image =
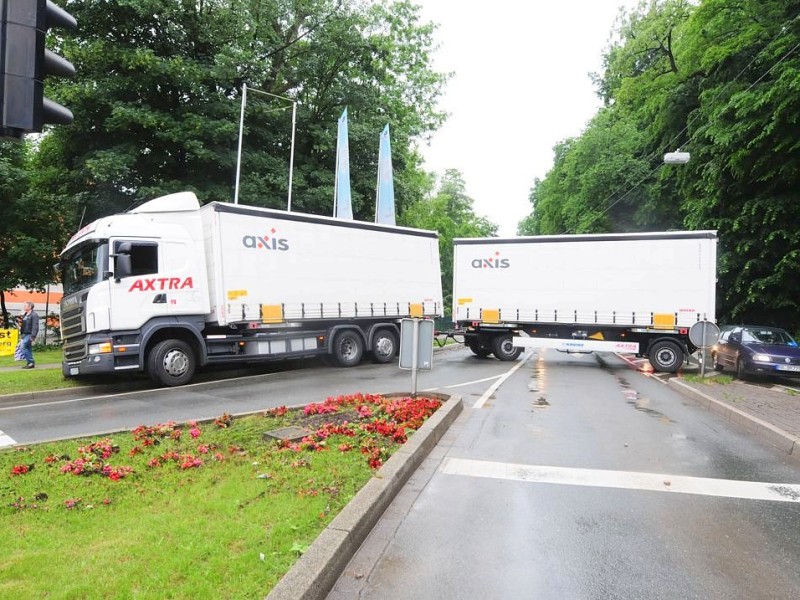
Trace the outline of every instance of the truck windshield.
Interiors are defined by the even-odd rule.
[[[97,240],[80,245],[61,258],[60,269],[64,294],[69,295],[98,283],[108,276],[108,240]]]

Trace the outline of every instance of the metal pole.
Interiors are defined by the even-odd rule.
[[[292,115],[292,131],[291,140],[290,163],[289,173],[288,196],[288,203],[287,210],[291,213],[292,197],[293,171],[295,140],[296,116],[296,112],[297,102],[293,102]]]
[[[235,185],[234,204],[238,204],[239,189],[242,151],[243,128],[246,100],[247,87],[245,82],[242,85],[242,97],[240,117],[237,162]]]
[[[704,318],[702,328],[702,338],[703,344],[701,352],[701,377],[705,377],[706,348],[707,346],[706,335],[706,325],[707,321]]]
[[[417,372],[419,337],[420,320],[415,318],[413,321],[412,346],[412,397],[416,398],[417,390]]]

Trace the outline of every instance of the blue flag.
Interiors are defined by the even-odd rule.
[[[377,188],[375,222],[385,224],[395,225],[395,214],[393,180],[393,174],[391,158],[391,149],[390,142],[389,125],[387,124],[380,135]]]
[[[345,108],[338,122],[338,132],[334,200],[334,217],[352,220],[353,218],[351,196],[349,161],[348,129],[347,118],[347,109]]]

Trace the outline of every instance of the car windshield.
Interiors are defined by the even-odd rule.
[[[104,240],[83,244],[72,250],[67,254],[63,256],[59,266],[65,296],[71,294],[91,286],[103,279],[108,258],[108,243]]]
[[[782,329],[774,328],[745,328],[742,333],[742,341],[745,343],[759,343],[773,345],[798,346],[796,342],[789,333]]]

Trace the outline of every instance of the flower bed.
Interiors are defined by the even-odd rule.
[[[234,418],[225,413],[210,423],[162,423],[96,439],[44,444],[0,452],[0,489],[3,499],[0,515],[4,530],[15,534],[0,537],[0,575],[6,593],[19,597],[43,597],[56,588],[69,597],[148,596],[195,597],[205,596],[262,597],[382,463],[440,406],[441,400],[430,398],[395,398],[360,394],[330,398],[297,411],[281,407],[248,417]],[[301,441],[264,442],[265,430],[294,425],[311,430]],[[62,560],[77,548],[81,548],[78,565]]]

